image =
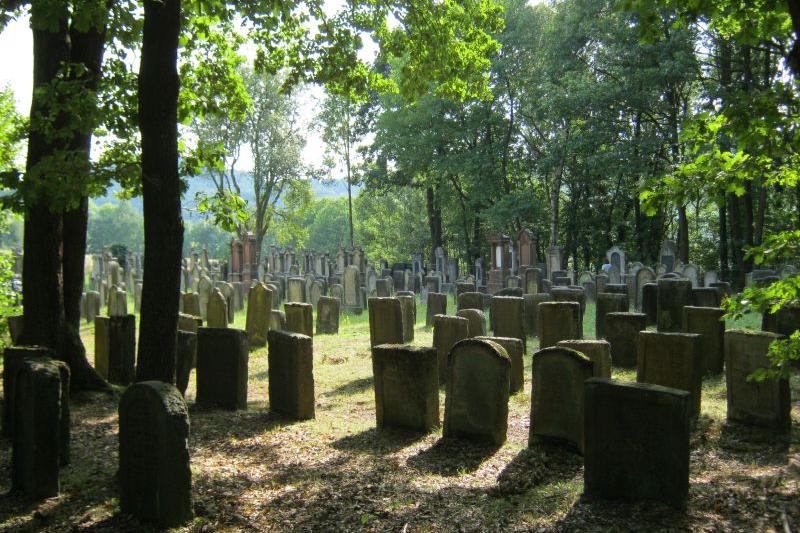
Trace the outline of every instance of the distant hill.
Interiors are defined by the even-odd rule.
[[[215,189],[208,175],[201,175],[189,180],[189,186],[183,197],[184,217],[190,219],[198,216],[194,210],[196,193],[201,192],[212,194]],[[347,186],[345,180],[334,180],[326,181],[312,180],[311,185],[316,199],[341,197],[347,195]],[[243,198],[252,204],[254,198],[252,192],[252,182],[247,173],[240,173],[237,177],[243,192]],[[98,205],[109,203],[115,203],[119,201],[115,194],[121,189],[115,185],[102,197],[94,198],[93,202]],[[142,213],[142,198],[132,198],[131,204],[138,212]],[[359,190],[360,186],[353,186],[354,196]]]

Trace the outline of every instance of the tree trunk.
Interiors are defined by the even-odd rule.
[[[744,287],[745,276],[742,232],[741,223],[741,217],[739,205],[739,200],[734,194],[730,193],[727,196],[730,232],[731,236],[731,245],[732,265],[731,282],[735,287],[740,288]]]
[[[23,272],[24,325],[19,344],[48,346],[57,350],[63,337],[64,313],[62,266],[62,219],[60,213],[51,211],[49,188],[50,174],[56,169],[47,169],[50,157],[66,148],[64,141],[45,135],[44,128],[34,118],[29,129],[25,181],[26,203],[25,207]],[[67,23],[68,14],[65,3],[60,12],[50,11],[44,14],[34,9],[31,15],[31,26],[33,30],[33,89],[30,117],[51,115],[54,107],[59,105],[59,98],[48,98],[48,86],[59,74],[62,64],[69,60],[69,45]],[[64,115],[57,117],[56,129],[63,127]],[[45,16],[52,20],[41,20]]]
[[[680,205],[678,208],[678,241],[677,245],[678,251],[678,258],[685,264],[689,263],[688,223],[688,219],[685,205]]]
[[[442,230],[441,211],[437,200],[435,191],[433,186],[426,187],[426,199],[429,227],[431,238],[431,265],[435,265],[436,259],[435,251],[437,247],[442,246]]]
[[[179,86],[177,59],[181,6],[180,0],[145,0],[142,49],[138,88],[139,108],[139,120],[142,148],[142,182],[145,250],[140,329],[136,380],[141,381],[154,379],[170,383],[175,382],[175,352],[177,331],[183,228],[181,213],[181,190],[178,170],[177,105]]]
[[[718,214],[719,212],[719,232],[720,246],[719,251],[720,273],[721,279],[726,281],[730,280],[730,270],[728,256],[728,242],[727,219],[727,211],[724,197],[719,203]]]
[[[549,246],[557,246],[558,242],[559,203],[561,183],[561,178],[560,173],[553,177],[553,180],[550,197],[550,225]]]

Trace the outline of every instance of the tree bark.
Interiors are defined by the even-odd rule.
[[[733,193],[727,195],[729,220],[731,239],[732,270],[731,277],[732,284],[738,288],[743,288],[745,280],[745,271],[743,247],[743,241],[739,200]]]
[[[721,279],[727,281],[730,279],[730,270],[728,256],[728,242],[727,219],[727,211],[724,197],[718,206],[719,220],[719,235],[720,243],[719,252],[720,274]]]
[[[688,222],[688,219],[685,205],[678,205],[678,241],[677,245],[678,251],[678,258],[685,264],[689,264]]]
[[[442,246],[442,231],[441,210],[438,203],[433,185],[426,188],[426,201],[430,234],[431,236],[431,266],[435,265],[436,259],[435,251],[437,247]]]
[[[154,379],[170,383],[175,382],[175,355],[180,285],[180,269],[183,235],[180,181],[178,170],[177,105],[179,86],[177,59],[181,6],[180,0],[145,0],[143,38],[138,88],[139,114],[142,148],[142,182],[145,250],[140,329],[136,380],[141,381]]]

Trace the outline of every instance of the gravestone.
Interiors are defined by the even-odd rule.
[[[511,368],[509,388],[509,393],[513,394],[524,389],[524,347],[521,341],[517,338],[480,336],[475,338],[482,340],[488,340],[494,342],[503,347],[507,354],[511,363]]]
[[[638,269],[635,275],[635,284],[636,288],[633,305],[635,310],[643,312],[644,303],[643,302],[643,289],[645,284],[655,282],[656,278],[655,272],[650,267],[643,267]]]
[[[271,411],[292,419],[299,420],[313,419],[315,415],[314,381],[313,374],[313,343],[311,337],[303,334],[277,331],[270,331],[268,335],[268,358],[269,378],[268,391]]]
[[[691,289],[691,297],[690,301],[692,306],[699,307],[714,307],[719,308],[721,305],[722,297],[719,291],[713,287],[699,287]]]
[[[666,240],[662,243],[659,253],[659,260],[661,265],[663,265],[666,273],[673,272],[675,265],[676,267],[677,251],[674,241]]]
[[[532,363],[532,387],[529,436],[529,446],[533,446],[539,438],[556,439],[568,443],[576,448],[579,453],[584,453],[584,382],[593,376],[593,362],[580,352],[567,348],[553,346],[534,353]]]
[[[786,379],[766,379],[762,381],[748,380],[748,376],[759,368],[765,368],[770,365],[766,355],[772,342],[783,338],[781,335],[769,332],[761,332],[745,330],[730,330],[725,332],[725,363],[727,394],[727,421],[749,425],[765,427],[781,432],[789,432],[791,427],[791,401],[789,384]]]
[[[448,375],[447,368],[449,353],[453,346],[460,341],[469,337],[469,322],[467,319],[455,316],[443,315],[436,315],[434,319],[433,346],[437,349],[438,366],[439,370],[438,374],[440,382],[444,383]]]
[[[180,526],[193,518],[190,462],[188,446],[189,430],[189,418],[187,406],[179,391],[172,385],[157,381],[143,381],[128,387],[122,396],[119,406],[119,461],[120,509],[123,513],[132,515],[141,521],[155,523],[164,528]]]
[[[13,373],[11,394],[13,414],[10,421],[12,425],[11,492],[20,492],[30,499],[37,501],[59,495],[59,467],[69,463],[70,418],[69,407],[69,368],[65,363],[44,357],[20,358],[11,365]]]
[[[338,299],[324,296],[320,296],[317,305],[317,311],[316,334],[337,334],[339,330],[340,302]]]
[[[785,306],[774,313],[762,313],[762,330],[784,335],[788,337],[792,335],[795,331],[800,330],[800,306]]]
[[[602,292],[606,292],[605,287],[609,282],[609,277],[604,273],[600,273],[595,276],[596,295]]]
[[[95,291],[88,291],[86,294],[86,313],[85,318],[88,323],[94,323],[94,319],[100,314],[100,303],[101,301],[99,292]]]
[[[432,327],[434,323],[434,317],[438,314],[447,315],[447,295],[445,294],[433,292],[428,292],[427,297],[426,322],[426,327]]]
[[[657,314],[657,328],[659,332],[676,332],[681,330],[683,317],[683,307],[691,304],[691,295],[692,287],[690,281],[682,279],[665,279],[663,278],[658,280]]]
[[[719,282],[719,272],[711,270],[713,271],[705,271],[703,278],[703,287],[712,287],[712,284]]]
[[[688,306],[683,308],[683,333],[701,334],[700,349],[703,374],[718,374],[723,371],[724,353],[725,323],[723,319],[725,313],[722,309],[713,307],[696,307]]]
[[[425,277],[425,287],[428,292],[433,292],[437,293],[441,292],[441,282],[439,277],[434,275],[430,275]]]
[[[205,275],[202,275],[199,280],[198,285],[198,293],[201,316],[204,320],[207,320],[207,310],[209,298],[213,289],[213,285],[211,279]]]
[[[398,427],[427,432],[439,425],[439,384],[437,350],[433,348],[393,344],[385,344],[374,347],[372,355],[377,428]]]
[[[363,307],[361,295],[361,276],[358,267],[350,265],[345,268],[343,276],[343,309],[348,312],[359,315],[363,311]]]
[[[699,415],[701,406],[702,378],[702,363],[700,335],[693,334],[641,331],[639,334],[637,368],[637,383],[649,383],[688,391],[690,395],[690,414],[694,419]]]
[[[247,307],[246,324],[245,329],[247,333],[249,345],[253,347],[266,345],[267,334],[269,327],[270,315],[272,311],[272,303],[273,291],[267,288],[265,284],[259,282],[249,289],[247,301]]]
[[[465,318],[469,321],[469,325],[468,329],[470,338],[482,336],[486,336],[486,325],[484,312],[477,309],[464,309],[457,312],[457,317]]]
[[[700,286],[699,282],[700,274],[700,269],[695,265],[690,263],[684,266],[682,271],[682,275],[691,282],[693,288],[697,288]]]
[[[387,279],[377,279],[376,282],[376,296],[383,298],[391,297],[391,294],[389,282]]]
[[[646,315],[648,326],[656,325],[658,317],[658,287],[657,283],[647,283],[643,285],[642,290],[641,311]]]
[[[210,328],[226,328],[228,324],[228,310],[225,297],[219,289],[216,289],[209,295],[206,315],[207,317],[207,326]]]
[[[558,347],[570,349],[580,352],[591,360],[593,364],[593,377],[610,378],[612,369],[611,347],[610,343],[604,340],[585,339],[583,340],[569,340],[559,341],[556,346]]]
[[[457,310],[468,309],[475,309],[484,310],[484,298],[482,293],[476,292],[470,293],[462,293],[457,300]]]
[[[656,500],[681,508],[685,506],[689,485],[689,425],[690,397],[686,391],[648,384],[625,383],[599,378],[590,378],[585,384],[584,436],[585,440],[584,463],[584,496],[590,500],[602,499],[615,500]]]
[[[448,357],[443,438],[453,437],[484,441],[500,446],[505,442],[507,433],[511,363],[504,349],[498,344],[488,340],[465,339],[453,346]]]
[[[416,321],[416,299],[412,294],[411,296],[398,293],[397,298],[400,302],[401,306],[403,321],[403,343],[409,343],[414,340],[414,329]]]
[[[311,283],[310,290],[310,302],[315,309],[317,308],[320,298],[324,295],[325,287],[324,283],[319,280],[315,280]]]
[[[523,354],[526,350],[526,336],[524,326],[524,299],[520,297],[493,296],[491,302],[491,319],[493,336],[498,337],[508,337],[520,339],[523,344]]]
[[[55,354],[50,348],[35,346],[10,346],[5,348],[3,355],[3,368],[2,372],[3,384],[3,397],[2,430],[3,435],[7,437],[13,435],[14,401],[14,382],[17,370],[22,361],[26,359],[41,358],[52,359]]]
[[[197,333],[199,327],[202,327],[202,320],[199,316],[195,316],[184,313],[179,313],[178,320],[178,330],[190,332]]]
[[[288,332],[298,333],[309,337],[313,337],[313,307],[309,303],[288,302],[284,304],[285,320],[285,325],[284,330]]]
[[[368,298],[368,306],[370,333],[370,347],[373,348],[378,345],[383,344],[403,344],[403,328],[402,307],[398,298]]]
[[[284,312],[279,310],[272,310],[270,314],[270,330],[283,331],[286,329],[286,318]]]
[[[108,310],[108,314],[110,317],[125,316],[127,315],[127,296],[124,290],[118,287],[114,287],[109,291]]]
[[[287,280],[287,302],[292,302],[303,303],[306,301],[305,294],[305,279],[301,277],[289,277]]]
[[[626,254],[621,248],[617,246],[612,246],[606,253],[606,257],[608,261],[611,265],[617,269],[617,271],[623,274],[627,273],[627,260]]]
[[[604,292],[598,294],[595,309],[595,337],[599,339],[605,338],[605,315],[612,312],[626,312],[628,309],[628,296],[621,294]]]
[[[344,291],[343,287],[339,284],[333,284],[330,289],[330,295],[331,297],[339,299],[342,305],[344,305]]]
[[[196,398],[197,404],[217,407],[230,410],[247,409],[247,391],[249,348],[245,331],[232,328],[199,328],[198,335],[196,385],[197,389]]]
[[[525,294],[536,294],[542,291],[541,283],[542,281],[542,271],[538,268],[531,267],[523,270]]]
[[[638,342],[639,332],[646,330],[647,322],[646,315],[640,313],[618,312],[613,312],[605,314],[605,336],[611,347],[611,356],[614,366],[624,368],[637,368]]]
[[[555,346],[560,340],[576,340],[582,338],[579,328],[579,317],[580,305],[576,302],[543,302],[538,305],[538,318],[539,344],[541,349]]]
[[[586,298],[585,291],[581,288],[575,286],[571,287],[555,287],[550,291],[554,301],[571,301],[580,303],[579,320],[579,330],[582,336],[583,328],[583,317],[585,312],[586,302]]]
[[[197,333],[178,329],[177,333],[176,342],[176,360],[175,364],[176,386],[182,396],[185,396],[189,381],[192,368],[196,366],[197,346]]]
[[[613,265],[605,271],[608,277],[609,284],[622,284],[622,276],[620,270],[615,266]]]
[[[538,307],[539,303],[553,300],[551,295],[546,292],[542,292],[535,294],[527,294],[523,296],[524,302],[524,310],[525,330],[527,335],[533,337],[538,337],[538,323],[539,311]]]
[[[136,342],[135,337],[136,327],[134,315],[108,317],[98,316],[95,320],[95,368],[99,375],[109,382],[120,385],[128,385],[134,381],[135,373],[135,354]]]
[[[476,287],[474,283],[460,281],[454,284],[455,290],[456,302],[459,296],[464,293],[472,292],[476,292]]]

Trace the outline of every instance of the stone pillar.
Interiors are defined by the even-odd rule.
[[[304,334],[270,331],[268,335],[269,352],[268,353],[270,410],[283,416],[297,420],[313,419],[315,415],[314,381],[313,374],[313,345],[312,338]]]

